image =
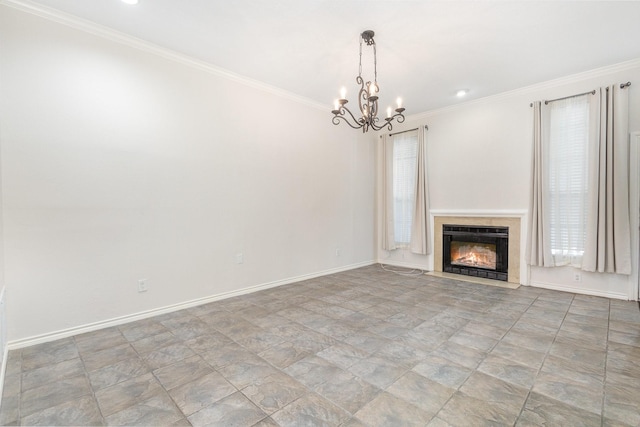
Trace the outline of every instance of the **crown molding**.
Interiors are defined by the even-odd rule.
[[[549,89],[557,88],[565,85],[575,83],[589,79],[596,78],[613,73],[625,71],[640,67],[640,58],[639,58],[594,69],[531,85],[505,92],[480,98],[466,102],[406,116],[406,121],[417,121],[426,119],[432,116],[459,109],[464,107],[496,101],[498,101],[529,94]]]
[[[163,47],[154,44],[85,19],[62,12],[33,2],[29,0],[0,0],[0,4],[88,33],[132,48],[146,52],[216,76],[224,78],[249,87],[269,93],[273,95],[323,111],[327,110],[327,106],[315,101],[280,88],[239,74]]]

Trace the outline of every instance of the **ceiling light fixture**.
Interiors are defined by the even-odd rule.
[[[123,3],[131,5],[134,5],[138,4],[138,0],[121,0]]]
[[[462,89],[457,91],[456,96],[460,98],[465,96],[468,92],[468,90],[466,89]]]
[[[361,117],[356,118],[345,105],[348,101],[346,98],[346,90],[343,86],[341,90],[340,99],[336,100],[334,105],[332,123],[337,126],[342,120],[355,129],[362,129],[364,134],[371,128],[377,131],[386,127],[389,131],[392,130],[392,122],[395,118],[398,123],[403,123],[405,119],[403,114],[402,102],[401,98],[397,98],[397,107],[393,116],[391,107],[387,107],[387,116],[381,124],[378,115],[378,98],[379,87],[377,81],[377,69],[376,46],[374,39],[374,31],[366,30],[360,36],[360,48],[359,71],[356,81],[361,87],[359,91],[358,98],[360,113]],[[373,82],[369,81],[365,83],[362,77],[362,49],[363,41],[368,46],[373,46],[374,64],[374,78]]]

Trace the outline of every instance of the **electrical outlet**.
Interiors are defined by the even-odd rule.
[[[138,292],[140,293],[148,291],[147,280],[148,279],[141,279],[139,280],[138,281]]]
[[[581,273],[577,272],[575,272],[574,275],[574,282],[581,282]]]
[[[244,260],[243,253],[237,253],[235,256],[235,263],[238,264],[243,264]]]

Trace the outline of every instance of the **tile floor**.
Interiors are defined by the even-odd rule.
[[[250,294],[119,326],[10,352],[0,415],[2,425],[77,425],[364,426],[479,426],[483,425],[640,426],[640,312],[637,303],[524,287],[512,290],[422,275],[416,278],[398,276],[375,265]]]

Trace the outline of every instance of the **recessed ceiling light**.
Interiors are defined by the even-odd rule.
[[[122,2],[126,4],[133,5],[138,4],[138,0],[121,0]]]
[[[463,97],[468,93],[468,89],[460,89],[462,90],[458,90],[456,94],[457,97]]]

